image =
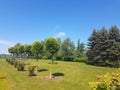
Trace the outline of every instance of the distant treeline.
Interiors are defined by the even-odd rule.
[[[86,57],[86,53],[85,44],[81,42],[80,43],[80,39],[78,39],[77,46],[75,46],[74,42],[72,42],[70,38],[66,38],[66,39],[62,41],[59,37],[58,39],[56,39],[59,45],[59,48],[57,52],[54,56],[54,59],[58,60],[73,61],[82,62],[86,62],[87,58]],[[10,54],[14,57],[29,58],[36,58],[36,57],[34,50],[31,49],[34,47],[38,48],[38,56],[37,58],[42,59],[40,58],[45,59],[52,59],[52,57],[51,53],[48,52],[45,47],[45,40],[43,41],[35,41],[31,44],[27,44],[23,45],[19,43],[18,42],[15,46],[11,47],[8,49],[9,53],[12,53]],[[40,47],[44,47],[43,48],[39,50]],[[36,42],[36,46],[35,44]]]

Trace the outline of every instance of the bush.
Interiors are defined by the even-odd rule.
[[[6,62],[10,63],[12,66],[14,63],[15,59],[13,58],[6,58]]]
[[[9,58],[6,58],[6,62],[10,61],[9,60]]]
[[[10,63],[10,59],[8,59],[7,62]]]
[[[14,64],[14,60],[10,59],[10,64],[13,65]]]
[[[14,67],[18,67],[17,66],[20,61],[16,60],[14,62]]]
[[[97,77],[98,81],[96,82],[90,82],[89,84],[92,89],[93,90],[120,90],[120,70],[116,71],[118,72],[113,73],[109,73],[102,76],[99,76]]]
[[[28,70],[29,72],[29,76],[34,76],[35,74],[35,70],[36,66],[29,66]]]
[[[25,63],[23,62],[17,62],[17,70],[20,71],[24,71],[25,65]]]
[[[63,56],[56,56],[56,60],[63,60]]]
[[[6,62],[10,63],[8,62],[10,62],[10,58],[6,58]]]
[[[77,62],[82,62],[86,63],[87,59],[87,57],[83,56],[85,57],[75,58],[74,61]]]
[[[74,59],[74,57],[70,56],[65,56],[64,59],[66,61],[73,61]]]

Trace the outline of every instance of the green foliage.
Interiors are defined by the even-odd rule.
[[[31,48],[32,54],[33,52],[36,58],[37,60],[39,55],[39,54],[43,52],[43,45],[40,43],[42,42],[36,41],[34,42],[33,43]]]
[[[6,62],[7,62],[11,64],[12,66],[13,64],[15,68],[16,67],[18,71],[24,71],[25,67],[25,62],[19,60],[8,58],[7,57]]]
[[[6,58],[6,62],[9,62],[9,58]]]
[[[33,46],[30,45],[26,45],[28,44],[24,45],[24,50],[27,55],[27,57],[33,56],[32,55],[31,47]]]
[[[17,70],[20,71],[24,71],[25,67],[25,63],[21,61],[17,63]]]
[[[31,50],[33,53],[38,54],[41,52],[42,52],[43,47],[41,43],[42,42],[36,41],[34,42],[33,42]]]
[[[29,66],[28,70],[29,74],[29,76],[34,76],[35,74],[35,72],[36,66]]]
[[[69,39],[71,38],[67,38],[62,42],[61,49],[62,47],[62,52],[63,56],[72,56],[73,58],[75,51],[75,47],[74,43]]]
[[[77,62],[82,62],[86,63],[87,61],[87,57],[85,56],[81,56],[83,57],[75,58],[74,61]]]
[[[120,66],[120,52],[119,54],[120,50],[120,39],[119,28],[118,30],[116,26],[114,26],[109,30],[111,31],[109,31],[104,28],[103,28],[99,31],[94,30],[93,33],[89,39],[89,49],[87,53],[88,59],[88,63],[90,64],[103,66],[118,67]]]
[[[85,46],[83,42],[82,44],[79,39],[78,42],[78,44],[76,48],[75,45],[71,40],[70,38],[66,38],[65,40],[61,41],[59,37],[58,39],[52,38],[48,38],[44,41],[40,41],[42,42],[37,41],[33,42],[33,44],[32,45],[28,44],[22,45],[19,43],[18,43],[14,46],[9,48],[8,51],[13,55],[11,56],[19,57],[23,58],[22,57],[32,58],[36,58],[37,61],[39,57],[40,58],[47,59],[52,59],[53,56],[56,57],[57,60],[64,60],[64,58],[69,61],[69,60],[72,61],[71,58],[68,60],[67,57],[77,58],[75,57],[79,58],[79,57],[84,55],[85,53],[84,54],[85,48],[84,50]]]
[[[8,52],[12,54],[13,58],[15,55],[16,53],[17,55],[17,48],[15,46],[13,47],[8,48]]]
[[[59,48],[59,44],[57,40],[54,38],[47,38],[45,41],[45,49],[50,53],[53,55],[57,52]]]
[[[80,42],[80,39],[78,39],[76,51],[75,56],[78,58],[84,55],[85,48],[85,44]]]
[[[56,58],[56,60],[63,60],[64,59],[63,56],[57,55]]]
[[[18,67],[16,66],[18,65],[20,61],[16,60],[14,62],[14,67]]]
[[[64,56],[64,60],[67,61],[73,61],[74,59],[74,57],[70,56]]]
[[[10,63],[12,66],[14,63],[15,59],[11,58],[6,58],[6,62]]]
[[[92,89],[93,90],[120,90],[120,70],[116,71],[118,72],[112,73],[108,73],[104,75],[100,76],[97,76],[98,81],[96,82],[90,82],[89,84]]]
[[[54,38],[47,38],[45,42],[45,47],[46,51],[48,51],[52,56],[51,64],[50,67],[50,71],[49,78],[52,79],[52,67],[54,56],[57,52],[59,48],[59,44],[57,40]]]
[[[23,45],[19,45],[17,48],[19,49],[17,49],[19,54],[25,53],[24,52],[24,46]]]

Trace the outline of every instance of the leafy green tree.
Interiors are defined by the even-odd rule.
[[[9,49],[8,47],[8,52],[12,54],[13,58],[15,53],[15,48],[14,47],[10,47]]]
[[[62,42],[62,46],[60,47],[62,47],[62,51],[64,59],[67,57],[67,59],[68,57],[70,61],[70,57],[72,60],[74,57],[75,50],[75,46],[74,43],[69,39],[71,38],[67,38]]]
[[[20,58],[23,58],[24,48],[24,46],[22,45],[18,45],[17,50],[17,51],[20,56]]]
[[[45,41],[45,47],[48,52],[52,55],[52,58],[50,66],[50,74],[49,78],[52,79],[52,70],[53,58],[54,56],[57,52],[59,48],[59,44],[57,40],[56,39],[51,37],[52,38],[47,38]]]
[[[60,38],[56,39],[58,40],[59,46],[59,47],[56,57],[57,60],[63,60],[63,56],[62,47],[62,42]]]
[[[76,57],[80,57],[84,55],[85,45],[85,44],[80,42],[80,39],[78,39],[76,51]]]
[[[42,42],[36,41],[34,42],[33,43],[31,49],[32,53],[34,53],[35,58],[36,56],[36,60],[38,63],[38,58],[40,53],[42,53],[43,49],[43,45],[40,43]]]
[[[8,48],[8,52],[12,54],[13,58],[17,57],[17,47],[15,46]]]
[[[15,53],[16,57],[19,57],[20,55],[18,48],[18,46],[22,45],[20,43],[16,43],[18,44],[14,45]]]
[[[32,46],[27,44],[25,45],[24,46],[24,50],[27,55],[28,59],[31,55],[32,56],[31,46],[32,48]]]

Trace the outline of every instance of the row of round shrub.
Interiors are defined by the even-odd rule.
[[[26,66],[25,62],[21,61],[22,60],[18,60],[11,58],[7,58],[6,61],[10,64],[15,66],[13,67],[16,67],[18,71],[24,71],[25,69],[25,64]],[[36,66],[29,66],[28,68],[29,76],[33,76],[37,74],[35,74]]]
[[[6,61],[12,65],[14,65],[14,67],[16,67],[18,71],[24,71],[25,67],[25,63],[22,61],[10,58],[7,58]]]

